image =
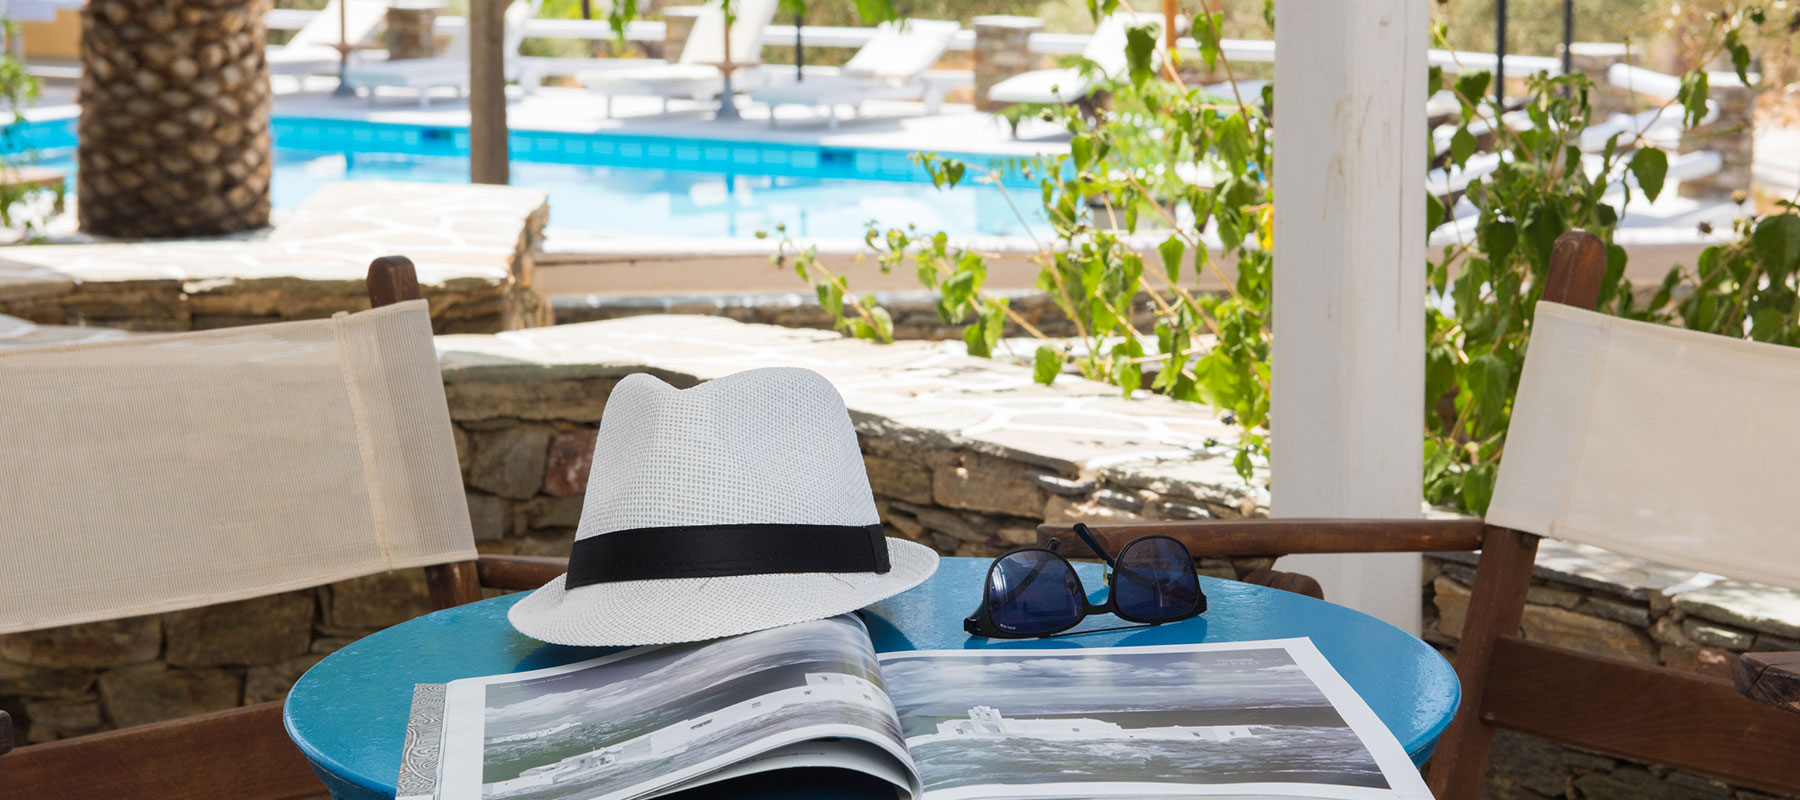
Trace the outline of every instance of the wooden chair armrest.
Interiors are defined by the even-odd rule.
[[[483,587],[507,590],[533,590],[539,588],[567,571],[568,560],[563,558],[503,555],[480,555],[477,562],[480,583]]]
[[[12,749],[14,744],[14,734],[11,719],[8,713],[0,710],[0,755],[4,755]]]
[[[1409,519],[1399,520],[1299,518],[1243,519],[1101,524],[1088,526],[1113,553],[1133,539],[1153,535],[1166,535],[1181,541],[1196,558],[1238,556],[1277,556],[1322,553],[1472,551],[1481,549],[1487,524],[1479,519]],[[1038,542],[1046,545],[1051,538],[1059,540],[1059,554],[1075,557],[1095,557],[1073,532],[1072,524],[1046,524],[1038,527]]]
[[[1740,657],[1734,678],[1735,689],[1742,695],[1756,702],[1791,712],[1800,713],[1800,652],[1765,652],[1761,653],[1745,653]]]

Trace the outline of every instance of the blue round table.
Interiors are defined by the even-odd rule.
[[[961,622],[978,601],[989,559],[945,558],[936,574],[922,586],[867,608],[863,613],[877,652],[940,649],[1066,648],[1244,641],[1307,636],[1390,729],[1417,764],[1423,764],[1459,704],[1460,688],[1452,668],[1430,645],[1376,618],[1308,597],[1240,582],[1201,578],[1210,608],[1202,617],[1168,625],[1100,630],[1124,624],[1113,617],[1092,617],[1075,630],[1095,632],[1047,639],[993,640],[967,636]],[[617,648],[582,648],[546,644],[519,635],[506,620],[506,611],[521,595],[508,595],[426,615],[359,640],[319,662],[297,682],[287,699],[283,715],[288,733],[336,800],[393,798],[414,685],[556,666],[612,652]],[[792,780],[717,785],[695,790],[683,797],[892,798],[891,786],[827,771],[818,777],[819,786],[797,793]],[[1086,587],[1102,586],[1099,564],[1076,564]]]

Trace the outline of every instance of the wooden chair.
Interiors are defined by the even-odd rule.
[[[1198,557],[1365,552],[1481,551],[1456,662],[1463,702],[1428,766],[1428,784],[1441,800],[1471,800],[1479,794],[1495,729],[1515,730],[1599,752],[1710,775],[1735,784],[1780,792],[1800,792],[1800,713],[1800,693],[1795,690],[1800,654],[1744,655],[1737,680],[1751,700],[1726,680],[1596,656],[1525,640],[1518,635],[1539,537],[1548,534],[1670,564],[1772,584],[1800,587],[1800,537],[1792,536],[1791,455],[1800,450],[1800,428],[1792,419],[1792,400],[1800,391],[1800,351],[1593,315],[1605,263],[1603,243],[1589,234],[1573,231],[1557,240],[1494,497],[1486,520],[1267,519],[1095,525],[1094,530],[1114,552],[1130,539],[1152,534],[1176,536]],[[1065,553],[1088,553],[1067,525],[1040,526],[1039,541],[1058,538]],[[1680,420],[1674,427],[1650,427],[1657,421]]]
[[[323,795],[324,789],[285,733],[279,701],[13,749],[11,718],[0,711],[0,796],[70,800],[154,797],[163,800],[276,800]],[[478,570],[441,384],[435,384],[435,409],[429,387],[419,387],[426,401],[397,411],[439,421],[427,437],[433,446],[408,452],[431,452],[436,465],[407,465],[406,481],[432,485],[439,507],[422,513],[463,520],[444,563],[425,566],[432,603],[439,609],[481,599],[481,576],[494,588],[534,589],[563,570],[555,559],[485,559]],[[421,298],[411,262],[390,256],[372,263],[368,282],[372,305],[378,307]],[[384,350],[380,357],[411,359],[435,381],[438,368],[423,307],[407,310],[412,328],[388,339],[349,339],[352,348],[360,342],[403,343],[398,353]],[[295,487],[282,498],[292,506],[345,501],[329,483]],[[9,625],[4,602],[0,602],[0,630],[17,631],[65,624],[58,621]],[[170,602],[149,610],[138,606],[107,618],[209,604]],[[3,524],[23,529],[32,509],[8,508]],[[235,431],[222,427],[217,436],[194,447],[231,447]],[[0,376],[30,375],[33,368],[0,358]],[[202,487],[196,487],[191,503],[220,503]],[[20,557],[9,547],[0,549],[0,576],[7,560]],[[46,527],[29,531],[33,536],[63,532]],[[245,520],[210,518],[206,522],[229,525]],[[107,492],[105,486],[86,487],[96,497]],[[412,499],[406,491],[387,486],[388,492]],[[181,343],[183,334],[157,340]],[[128,371],[132,358],[123,358],[118,366]],[[384,362],[377,378],[393,373]],[[100,551],[92,556],[103,560],[116,555]],[[6,581],[0,581],[0,598],[5,598]],[[229,358],[216,365],[229,371]],[[231,329],[255,336],[255,329]]]

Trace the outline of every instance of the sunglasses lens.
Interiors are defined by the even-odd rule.
[[[1177,541],[1166,537],[1149,537],[1130,543],[1117,559],[1113,584],[1114,602],[1121,615],[1143,621],[1176,619],[1188,614],[1197,607],[1201,596],[1194,564],[1188,550]]]
[[[1051,632],[1070,626],[1082,617],[1084,599],[1079,581],[1067,562],[1049,552],[1026,551],[1007,555],[997,560],[989,573],[987,600],[993,625],[1010,634],[1029,635]]]

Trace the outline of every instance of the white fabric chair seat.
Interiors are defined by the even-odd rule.
[[[1073,68],[1063,68],[1027,72],[1004,80],[989,88],[988,98],[993,101],[1014,104],[1064,104],[1078,101],[1086,97],[1094,88],[1094,81],[1082,75],[1080,70]]]

